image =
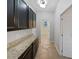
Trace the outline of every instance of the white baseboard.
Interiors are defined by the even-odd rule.
[[[51,41],[51,43],[54,43],[56,49],[58,54],[61,56],[62,56],[61,52],[60,51],[57,47],[54,41]]]
[[[61,56],[61,53],[59,49],[57,47],[55,43],[55,47],[59,55]]]

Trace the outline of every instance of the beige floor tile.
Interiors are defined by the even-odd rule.
[[[39,45],[39,46],[35,59],[67,59],[69,58],[60,57],[57,52],[54,46],[54,43],[50,43],[50,42],[47,36],[42,36],[39,42],[40,42]]]

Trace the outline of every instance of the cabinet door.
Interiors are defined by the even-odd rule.
[[[33,58],[32,51],[33,53],[32,49],[32,47],[26,55],[25,55],[23,59],[33,59]]]
[[[33,9],[29,8],[29,28],[32,28],[32,10]]]
[[[33,11],[33,28],[37,27],[36,26],[36,15]]]
[[[33,46],[31,45],[19,58],[17,59],[33,59]]]
[[[28,28],[28,22],[27,19],[28,21],[27,16],[27,11],[28,7],[26,3],[25,4],[24,0],[7,0],[7,24],[8,30],[15,30],[20,29],[24,29]]]
[[[33,43],[33,57],[34,59],[37,52],[39,45],[38,46],[39,42],[37,38]]]
[[[34,12],[32,10],[32,28],[34,28]]]
[[[22,0],[19,0],[18,9],[18,16],[19,20],[18,23],[18,27],[23,29],[26,28],[27,28],[27,7],[26,3]]]
[[[14,21],[15,23],[14,19],[15,9],[14,11],[15,5],[15,0],[7,0],[7,29],[14,29],[15,28],[15,24]]]

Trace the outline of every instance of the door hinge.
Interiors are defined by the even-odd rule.
[[[63,48],[61,51],[61,55],[63,56]]]
[[[63,37],[63,34],[60,35]]]
[[[63,49],[62,48],[61,53],[63,53]]]

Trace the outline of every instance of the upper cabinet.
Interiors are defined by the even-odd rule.
[[[37,27],[36,26],[36,15],[33,11],[33,28]]]
[[[28,28],[27,22],[28,24],[27,11],[28,7],[26,3],[22,0],[15,0],[15,19],[16,25],[17,25],[19,29],[24,29]]]
[[[16,28],[16,25],[14,23],[14,19],[15,9],[14,11],[15,5],[14,6],[15,1],[13,0],[7,0],[7,27],[8,29],[12,29]]]
[[[29,24],[29,28],[32,28],[32,10],[33,9],[29,8],[28,13]]]
[[[34,25],[36,22],[35,14],[31,8],[26,4],[24,0],[7,0],[7,30],[9,31],[16,30],[25,29],[29,29],[30,27],[30,29],[35,27],[35,25]]]
[[[30,8],[29,8],[28,12],[29,18],[28,16],[29,22],[29,28],[35,28],[36,26],[36,15],[34,11]]]

